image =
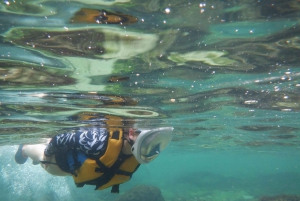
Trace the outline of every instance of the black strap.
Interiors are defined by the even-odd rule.
[[[110,175],[112,174],[112,177],[115,174],[119,174],[127,176],[131,176],[132,174],[132,173],[124,171],[119,169],[120,167],[127,158],[132,157],[129,155],[130,156],[123,154],[122,151],[115,163],[110,168],[106,166],[98,159],[96,159],[96,162],[99,167],[100,168],[95,168],[95,172],[104,172],[102,173]]]
[[[101,162],[99,158],[95,159],[96,162],[99,167],[100,168],[95,168],[95,172],[101,172],[105,173],[110,171],[110,168],[106,166],[105,165],[105,164]]]
[[[115,171],[115,174],[128,176],[132,176],[132,173],[131,172],[127,172],[122,170],[120,170],[119,169]]]
[[[115,174],[119,174],[127,176],[131,176],[132,174],[132,173],[120,170],[120,167],[126,159],[130,157],[126,155],[121,152],[117,160],[113,165],[113,166],[109,168],[110,167],[105,166],[99,159],[97,161],[96,159],[98,166],[101,168],[96,168],[95,171],[98,171],[103,172],[103,175],[102,175],[98,178],[95,180],[96,185],[96,189],[107,183],[112,179]],[[114,193],[120,192],[119,191],[119,186],[118,188],[115,184],[112,188],[111,192]]]
[[[76,186],[77,187],[81,188],[82,187],[86,184],[83,183],[77,183]]]
[[[113,185],[111,189],[111,193],[119,193],[119,184],[115,185]]]
[[[50,164],[57,165],[59,164],[48,161],[39,161],[40,163],[45,164]]]

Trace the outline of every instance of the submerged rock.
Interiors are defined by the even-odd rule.
[[[260,198],[259,197],[259,201],[300,201],[300,196],[293,195],[289,195],[281,194],[283,195],[269,196],[264,196]]]
[[[117,199],[114,201],[154,201],[152,200],[159,201],[164,201],[164,199],[159,188],[152,186],[142,185],[138,185],[125,193],[122,195]]]

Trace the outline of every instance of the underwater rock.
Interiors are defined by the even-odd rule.
[[[243,143],[242,146],[251,147],[259,147],[269,145],[272,143],[265,141],[251,141],[249,142]]]
[[[159,188],[152,186],[143,185],[139,185],[131,189],[122,195],[117,199],[114,201],[154,201],[152,200],[159,201],[164,201],[164,199]]]
[[[262,196],[260,199],[259,197],[259,201],[300,201],[300,196],[293,195],[289,195],[281,194],[283,195],[271,196]]]
[[[276,126],[258,125],[244,125],[246,126],[241,126],[236,128],[247,131],[256,132],[262,132],[267,131],[271,133],[278,134],[286,135],[287,134],[296,132],[300,129],[298,128],[286,126],[279,126],[281,127]]]
[[[286,139],[297,138],[297,135],[275,135],[277,136],[272,136],[269,138],[278,139]]]
[[[268,131],[273,130],[279,128],[275,126],[271,126],[255,125],[251,125],[249,126],[241,126],[237,128],[242,130],[249,131]]]
[[[202,134],[196,133],[191,133],[194,131],[183,128],[178,128],[178,131],[175,136],[174,134],[172,141],[174,142],[175,141],[181,141],[194,139],[200,136]],[[208,130],[205,128],[201,128],[198,127],[194,128],[194,130]]]
[[[280,142],[264,141],[249,141],[251,142],[241,143],[242,146],[250,147],[254,147],[269,146],[294,146],[298,145],[296,143]]]

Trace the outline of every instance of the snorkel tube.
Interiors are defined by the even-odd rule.
[[[141,131],[131,149],[131,150],[137,161],[141,164],[146,164],[150,162],[156,158],[163,149],[165,149],[171,140],[173,135],[172,133],[173,129],[172,127],[160,127],[162,128],[158,128],[146,130],[140,129],[140,131]]]

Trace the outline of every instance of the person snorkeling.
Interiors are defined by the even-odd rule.
[[[108,128],[95,126],[83,127],[76,131],[72,131],[57,135],[50,139],[48,144],[20,145],[15,155],[15,161],[19,164],[24,164],[29,157],[33,160],[33,164],[40,164],[50,174],[58,176],[72,176],[77,187],[81,187],[85,185],[96,185],[95,190],[101,190],[112,186],[111,193],[119,193],[119,185],[130,180],[133,174],[141,164],[146,164],[154,160],[169,143],[171,141],[173,128],[171,127],[164,127],[152,129],[122,128]]]

